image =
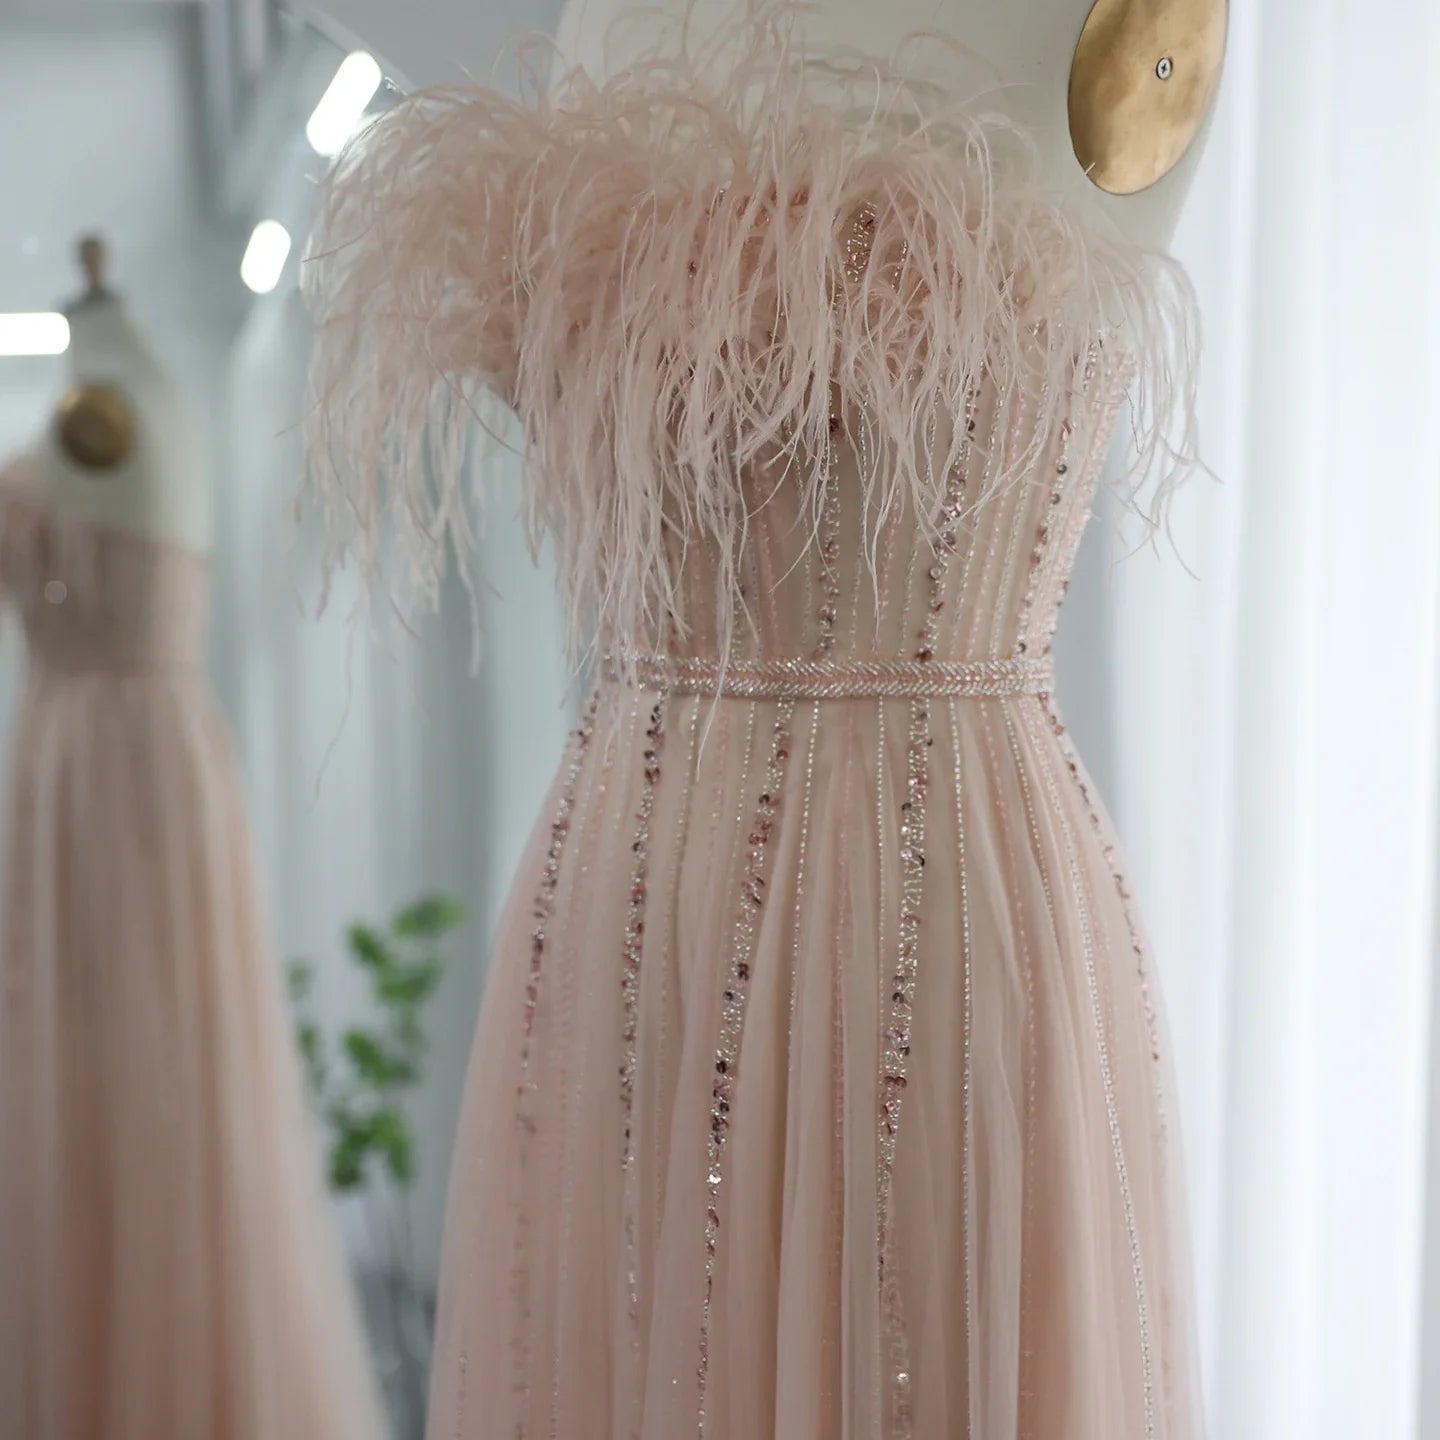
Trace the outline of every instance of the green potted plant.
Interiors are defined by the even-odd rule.
[[[289,962],[288,977],[298,1043],[312,1096],[323,1127],[328,1181],[335,1193],[354,1197],[366,1222],[377,1267],[368,1307],[381,1380],[399,1436],[419,1435],[423,1428],[427,1377],[433,1333],[433,1305],[417,1271],[411,1210],[416,1174],[416,1149],[410,1102],[422,1080],[428,1045],[422,1017],[443,973],[442,941],[466,918],[461,903],[448,896],[431,894],[406,907],[384,927],[356,922],[346,931],[347,957],[367,975],[376,1008],[373,1024],[350,1026],[334,1036],[323,1031],[314,1007],[315,965],[303,959]]]

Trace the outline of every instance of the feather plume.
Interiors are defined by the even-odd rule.
[[[789,4],[755,3],[720,47],[685,28],[598,83],[578,69],[545,84],[548,46],[521,45],[519,88],[473,85],[417,92],[355,140],[329,176],[303,282],[317,325],[307,420],[307,497],[324,511],[334,561],[353,556],[404,605],[435,605],[448,562],[467,570],[507,409],[515,411],[526,472],[524,516],[531,543],[553,542],[577,660],[597,639],[622,646],[682,625],[676,551],[701,543],[732,566],[747,532],[746,472],[761,465],[792,478],[816,517],[832,445],[850,447],[855,422],[866,426],[865,514],[936,517],[960,435],[925,453],[934,415],[957,416],[972,389],[991,386],[1004,406],[1025,406],[1036,441],[993,470],[990,495],[1025,477],[1060,422],[1076,355],[1096,350],[1131,368],[1135,457],[1121,483],[1153,518],[1193,457],[1194,305],[1184,273],[1175,263],[1088,229],[1035,183],[1023,136],[893,63],[802,46]],[[717,632],[727,645],[738,616],[717,616]]]

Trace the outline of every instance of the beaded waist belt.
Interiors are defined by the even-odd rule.
[[[608,676],[631,675],[642,689],[677,695],[705,695],[758,700],[809,700],[922,697],[931,696],[992,697],[1050,693],[1053,688],[1053,669],[1049,660],[1018,658],[964,661],[924,661],[851,659],[739,661],[723,663],[707,659],[640,654],[627,657],[628,663],[607,663]]]

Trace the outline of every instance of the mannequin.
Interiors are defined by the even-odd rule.
[[[81,518],[115,526],[202,552],[210,548],[210,504],[201,437],[180,391],[157,357],[123,301],[107,284],[107,251],[99,236],[85,236],[76,247],[86,289],[65,308],[71,329],[69,371],[71,386],[59,404],[48,433],[20,462],[58,510]]]
[[[1089,0],[915,0],[823,0],[797,9],[800,33],[823,45],[888,56],[902,37],[917,32],[935,33],[954,43],[931,48],[917,43],[903,56],[906,66],[973,97],[976,112],[1003,115],[1035,141],[1040,181],[1091,220],[1147,249],[1164,250],[1171,238],[1202,151],[1223,33],[1226,0],[1158,0],[1141,16],[1136,6],[1100,1],[1094,12],[1115,12],[1102,75],[1082,75],[1102,112],[1134,107],[1124,115],[1135,131],[1147,131],[1158,123],[1152,104],[1164,105],[1172,95],[1193,113],[1194,137],[1168,171],[1136,194],[1109,194],[1088,178],[1078,158],[1067,103],[1072,91],[1072,63],[1092,6]],[[643,13],[614,25],[630,0],[567,0],[558,28],[559,66],[580,65],[597,78],[654,43],[658,23]],[[693,16],[693,25],[703,36],[735,13],[734,0],[665,0],[645,8],[655,15]],[[1186,69],[1207,71],[1202,94],[1187,97],[1178,90]]]
[[[400,557],[402,598],[438,605],[445,566],[472,540],[474,395],[489,388],[511,403],[527,434],[525,516],[556,558],[575,656],[599,672],[497,936],[452,1174],[429,1421],[431,1438],[928,1440],[943,1435],[1193,1440],[1198,1432],[1181,1217],[1169,1196],[1164,1057],[1146,950],[1117,845],[1053,702],[1052,635],[1121,403],[1129,400],[1136,478],[1162,460],[1161,493],[1189,455],[1192,295],[1177,265],[1157,261],[1185,194],[1218,56],[1224,0],[813,0],[575,0],[561,17],[551,94],[532,65],[518,96],[482,81],[401,103],[330,174],[305,285],[316,319],[309,440],[311,500],[332,519],[332,558]]]

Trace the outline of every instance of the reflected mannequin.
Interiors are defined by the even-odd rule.
[[[82,520],[115,525],[135,533],[204,552],[211,544],[211,494],[203,441],[189,401],[154,352],[151,342],[135,320],[125,299],[108,285],[106,249],[100,236],[85,236],[78,245],[78,258],[87,282],[84,291],[65,307],[72,338],[67,356],[72,389],[62,398],[53,454],[45,479],[48,495],[57,508]],[[133,442],[114,464],[97,467],[66,451],[65,428],[83,419],[74,408],[89,386],[100,392],[97,405],[106,405],[105,393],[126,397],[137,420]]]
[[[19,616],[26,637],[27,674],[8,756],[0,948],[0,1432],[29,1440],[379,1439],[381,1428],[363,1343],[310,1136],[277,965],[261,908],[239,775],[202,663],[209,599],[208,478],[183,396],[120,298],[105,285],[98,241],[81,247],[88,289],[71,308],[73,386],[42,440],[0,464],[0,599]]]

